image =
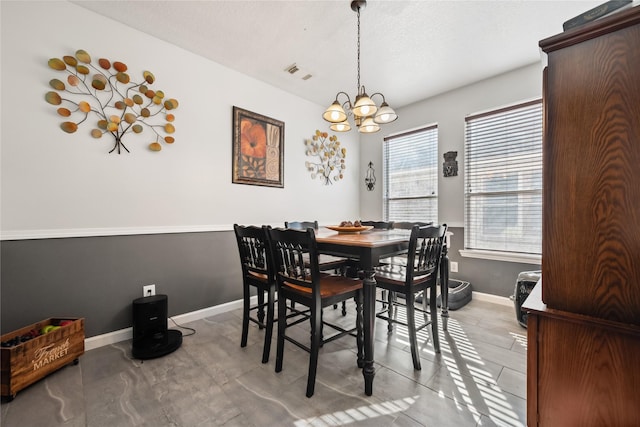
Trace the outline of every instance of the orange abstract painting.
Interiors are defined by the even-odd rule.
[[[233,106],[233,183],[280,187],[284,187],[283,177],[284,155],[284,123],[280,121]]]

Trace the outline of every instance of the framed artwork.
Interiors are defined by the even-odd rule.
[[[233,106],[233,152],[232,183],[284,188],[284,122]]]

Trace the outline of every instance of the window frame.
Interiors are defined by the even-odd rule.
[[[383,162],[383,219],[386,221],[392,220],[399,221],[429,221],[438,222],[438,186],[439,172],[438,156],[439,142],[438,125],[436,123],[387,136],[384,138],[382,150]],[[425,147],[433,157],[429,159],[430,167],[433,167],[433,173],[426,179],[431,183],[435,185],[431,194],[420,194],[414,193],[407,195],[396,197],[389,197],[390,185],[390,177],[389,150],[394,141],[398,141],[401,144],[407,144],[410,142],[403,139],[414,137],[418,134],[426,134]],[[413,200],[418,201],[426,201],[432,205],[426,208],[434,213],[430,218],[416,217],[390,218],[390,201],[404,201],[409,202]]]
[[[543,127],[544,111],[541,97],[521,102],[475,114],[471,114],[465,117],[464,166],[465,175],[464,190],[464,224],[465,230],[464,249],[460,250],[461,255],[467,257],[533,264],[541,264],[542,223],[542,169]],[[494,195],[522,197],[529,197],[534,196],[536,204],[540,206],[539,216],[540,220],[540,237],[537,242],[538,250],[534,252],[507,250],[507,246],[503,246],[503,250],[479,246],[473,248],[469,243],[473,237],[472,221],[469,217],[474,214],[470,207],[470,198],[476,198],[476,205],[479,197],[477,191],[472,196],[469,186],[470,180],[474,179],[473,172],[477,165],[470,166],[469,143],[469,122],[477,120],[507,116],[513,111],[515,116],[520,112],[527,110],[531,111],[531,106],[538,106],[540,115],[539,125],[540,129],[539,140],[534,141],[534,148],[539,142],[539,150],[534,157],[539,157],[539,163],[533,164],[535,172],[528,176],[526,182],[536,188],[520,187],[516,190],[510,189],[503,189],[494,192],[484,191],[487,196]],[[519,204],[513,207],[519,211],[517,221],[521,227],[525,223],[530,223],[532,218],[537,221],[535,217],[524,211],[523,206]],[[480,209],[489,209],[491,205],[482,204],[482,199],[475,212],[479,214]],[[537,127],[538,122],[528,119],[523,122],[527,125],[532,124]],[[489,146],[499,148],[501,144],[497,143]],[[500,170],[508,175],[508,167]],[[482,217],[478,216],[474,219],[478,221]],[[512,242],[519,237],[511,237]],[[483,224],[479,230],[485,230]],[[509,241],[509,237],[504,237],[505,241]],[[476,241],[481,239],[476,236]]]

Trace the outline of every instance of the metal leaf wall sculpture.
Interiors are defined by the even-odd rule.
[[[97,116],[96,127],[91,130],[91,135],[95,138],[100,138],[108,132],[116,139],[110,153],[117,150],[118,155],[123,149],[129,152],[122,139],[127,132],[140,133],[147,127],[154,133],[154,141],[149,144],[149,150],[160,151],[162,147],[161,142],[171,144],[176,140],[171,136],[175,131],[174,121],[176,116],[168,112],[178,107],[178,101],[174,99],[167,99],[163,91],[150,89],[149,85],[154,83],[155,77],[149,70],[141,73],[144,80],[140,83],[133,82],[127,72],[128,68],[125,63],[99,58],[97,67],[92,64],[90,55],[85,50],[77,50],[74,56],[65,56],[61,59],[52,57],[48,62],[49,67],[54,70],[66,73],[66,83],[61,79],[51,79],[49,85],[55,90],[47,92],[45,99],[50,105],[59,106],[57,113],[68,120],[60,124],[61,129],[68,133],[74,133],[83,122],[87,120],[90,114]],[[163,137],[160,132],[169,135]]]
[[[306,155],[309,156],[317,157],[317,161],[307,161],[305,165],[310,173],[312,179],[318,178],[326,185],[334,183],[331,181],[338,181],[344,177],[343,172],[346,168],[345,160],[346,156],[346,148],[340,146],[340,142],[336,135],[328,136],[328,133],[317,130],[311,140],[305,140],[306,148]]]

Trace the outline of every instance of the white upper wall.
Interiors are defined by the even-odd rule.
[[[462,227],[464,220],[464,143],[465,115],[493,109],[526,100],[542,97],[542,60],[541,62],[463,87],[397,110],[399,119],[384,127],[376,134],[364,136],[361,141],[361,165],[366,165],[371,159],[376,170],[377,184],[374,192],[360,191],[360,211],[363,219],[371,219],[382,218],[383,210],[382,202],[383,190],[383,182],[382,145],[384,137],[412,129],[423,127],[434,123],[438,125],[439,150],[438,154],[440,165],[444,162],[443,154],[450,151],[457,151],[458,176],[444,178],[440,167],[438,182],[438,222],[447,224],[451,227]]]
[[[316,129],[327,130],[321,116],[323,108],[214,63],[201,57],[67,2],[1,2],[1,218],[2,238],[49,237],[73,235],[98,235],[123,233],[228,229],[232,223],[280,225],[284,220],[317,219],[323,224],[358,218],[360,182],[358,133],[340,134],[340,140],[347,149],[347,168],[344,180],[329,186],[312,180],[305,167],[304,140],[311,137]],[[127,134],[123,140],[132,153],[108,154],[113,142],[109,136],[94,140],[90,135],[95,117],[81,125],[75,134],[67,134],[60,129],[61,118],[45,100],[49,80],[63,75],[47,66],[49,58],[71,55],[78,49],[85,49],[95,61],[102,57],[127,63],[133,81],[140,81],[143,70],[151,70],[157,79],[152,88],[160,89],[181,103],[175,112],[176,142],[157,153],[148,150],[147,145],[154,140],[148,130],[139,135]],[[285,189],[232,184],[232,109],[234,105],[285,122]]]

